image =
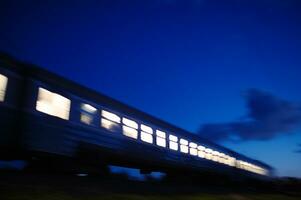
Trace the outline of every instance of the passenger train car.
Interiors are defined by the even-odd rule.
[[[4,54],[0,57],[0,117],[1,123],[0,146],[0,159],[7,159],[56,156],[67,158],[91,159],[95,162],[102,162],[117,165],[137,168],[143,170],[168,172],[168,170],[175,170],[192,171],[196,173],[209,171],[235,175],[240,174],[255,177],[268,177],[272,175],[272,168],[268,165],[235,152],[231,150],[208,141],[196,135],[147,114],[113,99],[54,74],[38,67],[18,61]]]

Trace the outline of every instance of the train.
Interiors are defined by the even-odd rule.
[[[91,161],[95,164],[100,163],[137,168],[144,172],[158,171],[162,172],[177,171],[187,171],[195,173],[201,173],[212,172],[261,178],[271,177],[273,173],[273,168],[267,164],[243,155],[201,137],[123,103],[35,65],[20,61],[2,52],[0,56],[0,117],[1,123],[0,146],[0,159],[18,159],[22,158],[33,159],[48,159],[53,156],[72,160]]]

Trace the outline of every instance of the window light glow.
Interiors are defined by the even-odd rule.
[[[156,134],[157,136],[162,138],[166,138],[166,133],[162,131],[158,130],[156,130]]]
[[[234,157],[230,157],[229,161],[229,165],[233,167],[234,167],[236,163],[236,159]]]
[[[216,155],[212,155],[212,160],[216,162],[217,162],[218,158]]]
[[[93,123],[94,114],[97,110],[96,108],[88,104],[84,103],[82,103],[81,106],[81,108],[80,121],[84,123],[89,125]]]
[[[111,131],[113,131],[117,129],[118,127],[120,131],[120,129],[118,124],[109,120],[102,118],[101,119],[101,127],[102,127]]]
[[[197,144],[192,142],[191,143],[190,141],[189,146],[193,148],[197,148]]]
[[[157,137],[156,138],[156,143],[157,145],[162,147],[166,147],[166,139],[165,138]]]
[[[82,104],[81,105],[81,109],[87,112],[92,113],[94,113],[98,110],[96,108],[88,104],[84,103]]]
[[[212,153],[212,149],[208,148],[206,148],[205,151],[207,153]]]
[[[150,127],[143,124],[141,124],[140,127],[142,131],[150,134],[153,134],[153,129]]]
[[[8,79],[7,77],[1,74],[0,75],[0,102],[4,101],[6,92],[7,85]]]
[[[247,162],[248,161],[237,160],[236,163],[236,167],[240,169],[248,171],[259,174],[263,175],[267,175],[267,170],[266,170],[263,168],[251,163]]]
[[[190,148],[190,154],[194,156],[197,156],[198,154],[198,152],[196,148]]]
[[[153,143],[153,138],[152,134],[151,134],[141,131],[141,140],[148,143]]]
[[[136,129],[128,127],[129,126],[122,126],[123,132],[124,135],[128,137],[130,137],[136,139],[137,139],[138,135],[138,131]]]
[[[219,160],[220,163],[226,164],[226,159],[222,157],[220,157]]]
[[[205,158],[205,154],[204,151],[198,151],[198,157],[203,158]]]
[[[93,117],[85,113],[81,113],[80,117],[80,121],[86,124],[90,125],[92,123],[93,119]]]
[[[123,124],[124,124],[129,127],[136,129],[138,129],[138,124],[134,121],[123,117],[122,120]]]
[[[223,158],[222,157],[218,157],[218,161],[219,163],[223,163]]]
[[[208,153],[205,153],[205,158],[209,160],[213,159],[212,158],[212,154]]]
[[[120,117],[117,115],[113,113],[109,112],[105,110],[102,110],[101,113],[102,117],[103,117],[114,122],[120,123]]]
[[[169,148],[176,151],[178,150],[178,143],[173,141],[170,141],[169,144]]]
[[[221,157],[222,157],[222,153],[218,152],[218,156]]]
[[[188,153],[188,149],[189,150],[187,145],[180,145],[180,151],[184,153]]]
[[[188,145],[188,141],[184,139],[180,139],[180,144],[183,145]]]
[[[162,147],[166,147],[166,133],[162,131],[158,130],[156,130],[156,137],[157,135],[156,139],[156,143],[157,145]]]
[[[173,135],[169,135],[169,140],[174,142],[178,142],[178,137]]]
[[[38,94],[38,98],[36,104],[36,110],[45,113],[49,115],[58,117],[62,119],[68,120],[69,119],[70,107],[71,101],[63,96],[60,95],[49,91],[43,88],[39,88]]]
[[[198,145],[198,150],[203,151],[205,150],[205,147],[200,145],[199,147]]]

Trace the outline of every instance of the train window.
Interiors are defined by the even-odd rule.
[[[148,143],[153,143],[153,129],[150,127],[142,124],[140,125],[141,133],[141,140]]]
[[[212,154],[208,153],[205,153],[205,158],[209,160],[212,160]]]
[[[122,120],[123,124],[129,127],[136,129],[138,129],[138,124],[134,121],[123,117]]]
[[[224,164],[226,164],[225,154],[224,153],[220,153],[220,162]]]
[[[180,143],[181,145],[185,145],[188,146],[188,141],[184,139],[180,139]]]
[[[58,94],[49,91],[43,88],[39,88],[38,97],[36,104],[36,110],[37,110],[41,112],[67,120],[69,119],[70,107],[71,101],[68,99]]]
[[[199,149],[198,153],[198,157],[203,158],[205,158],[205,152],[204,151],[200,151]]]
[[[218,162],[218,154],[220,154],[216,151],[213,151],[212,154],[212,160],[216,162]]]
[[[148,143],[153,143],[153,138],[152,134],[151,134],[141,131],[141,140]]]
[[[191,155],[197,156],[198,154],[197,147],[198,147],[196,143],[190,142],[189,144],[190,150],[191,151],[189,151]]]
[[[141,124],[140,127],[142,131],[150,134],[153,134],[153,129],[151,127]]]
[[[225,159],[225,163],[223,163],[230,166],[230,159],[228,155],[226,155],[224,159]]]
[[[122,127],[123,131],[123,134],[128,137],[130,137],[136,139],[137,139],[138,135],[138,131],[136,129],[123,125]]]
[[[87,112],[92,113],[94,113],[98,110],[96,108],[88,104],[83,103],[82,105],[81,103],[81,109]]]
[[[198,146],[198,150],[203,151],[205,150],[205,147],[200,145]]]
[[[169,144],[169,148],[176,151],[178,150],[178,143],[176,142],[170,141]]]
[[[216,161],[220,163],[222,163],[222,159],[221,154],[220,152],[217,152],[217,156]]]
[[[82,105],[81,103],[81,111],[80,118],[81,122],[82,122],[89,125],[92,124],[95,116],[94,116],[96,113],[97,109],[92,106],[88,104],[83,103]]]
[[[184,153],[188,153],[188,141],[184,139],[180,139],[180,151]]]
[[[169,148],[176,151],[178,150],[178,137],[173,135],[169,135],[169,141],[170,139],[169,144]]]
[[[101,113],[101,127],[102,127],[111,131],[115,132],[120,131],[120,124],[119,126],[120,121],[121,121],[119,116],[115,114],[105,110],[102,110]],[[85,107],[91,110],[94,110],[89,107]]]
[[[178,137],[173,135],[169,135],[169,140],[174,142],[178,142]]]
[[[138,127],[138,123],[134,121],[123,117],[122,120],[123,125],[124,123],[123,128],[123,134],[128,137],[130,137],[136,139],[138,138],[138,130],[137,132]]]
[[[225,164],[225,159],[222,157],[220,157],[219,160],[219,162]]]
[[[219,162],[224,164],[225,162],[225,160],[224,155],[226,154],[220,153],[220,158],[219,159],[220,161]]]
[[[229,160],[229,165],[233,167],[234,167],[236,163],[236,159],[234,157],[230,157]]]
[[[210,153],[212,153],[212,149],[208,148],[206,148],[205,151],[205,158],[209,160],[213,159],[212,158],[212,154]]]
[[[103,117],[111,121],[118,123],[120,123],[120,117],[117,115],[113,113],[103,110],[101,112],[102,117]]]
[[[156,130],[156,134],[157,136],[165,139],[166,137],[166,133],[162,131],[158,130]]]
[[[162,131],[158,130],[156,130],[156,137],[157,135],[156,139],[156,143],[157,145],[162,147],[166,147],[166,133]]]
[[[8,79],[7,77],[1,74],[0,75],[0,102],[4,101],[5,97],[6,90]]]
[[[209,148],[206,148],[205,151],[206,153],[210,153],[211,154],[213,150]]]
[[[101,118],[101,127],[102,127],[111,131],[117,132],[117,130],[120,130],[120,125],[116,123],[111,121],[104,118]]]
[[[205,158],[205,151],[204,153],[205,147],[200,145],[198,147],[198,157],[203,158]]]

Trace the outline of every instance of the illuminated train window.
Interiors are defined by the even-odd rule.
[[[6,90],[7,86],[8,78],[5,76],[1,74],[0,75],[0,102],[4,101],[5,97]]]
[[[230,166],[234,167],[236,164],[236,159],[233,157],[229,156],[227,157],[228,161],[227,164]]]
[[[184,139],[180,139],[180,151],[184,153],[188,153],[189,149],[188,151],[188,141]]]
[[[128,137],[130,137],[136,139],[138,138],[138,124],[134,121],[123,117],[122,120],[123,125],[122,128],[123,134]]]
[[[116,132],[120,130],[120,121],[121,121],[119,116],[115,114],[105,110],[102,110],[101,113],[101,127],[105,128],[106,129],[111,131]]]
[[[140,127],[141,131],[140,134],[141,134],[140,136],[142,141],[149,143],[153,143],[153,129],[151,127],[141,124]]]
[[[172,151],[173,150],[177,151],[178,149],[178,137],[173,135],[169,135],[169,147]]]
[[[71,101],[63,96],[60,95],[49,91],[43,88],[39,88],[38,94],[38,98],[36,104],[36,110],[45,113],[49,115],[58,117],[62,119],[68,120],[69,118]]]
[[[206,148],[205,151],[205,158],[209,160],[212,160],[212,149],[208,148]]]
[[[91,125],[93,122],[97,109],[94,107],[88,104],[83,103],[82,105],[81,103],[81,110],[80,117],[80,121],[86,124]]]
[[[218,152],[218,157],[217,162],[222,163],[223,163],[223,160],[222,153]]]
[[[162,131],[158,130],[156,130],[156,143],[157,145],[162,147],[166,147],[166,133]]]
[[[205,158],[205,147],[200,145],[199,147],[198,145],[198,157],[203,158]]]
[[[212,151],[212,160],[216,162],[218,161],[218,152],[216,151]]]
[[[191,151],[189,151],[191,155],[196,156],[198,155],[197,147],[198,147],[196,143],[190,142],[189,144],[190,150]]]
[[[120,117],[117,115],[108,111],[104,110],[102,110],[101,115],[108,120],[109,120],[113,122],[120,123]]]

